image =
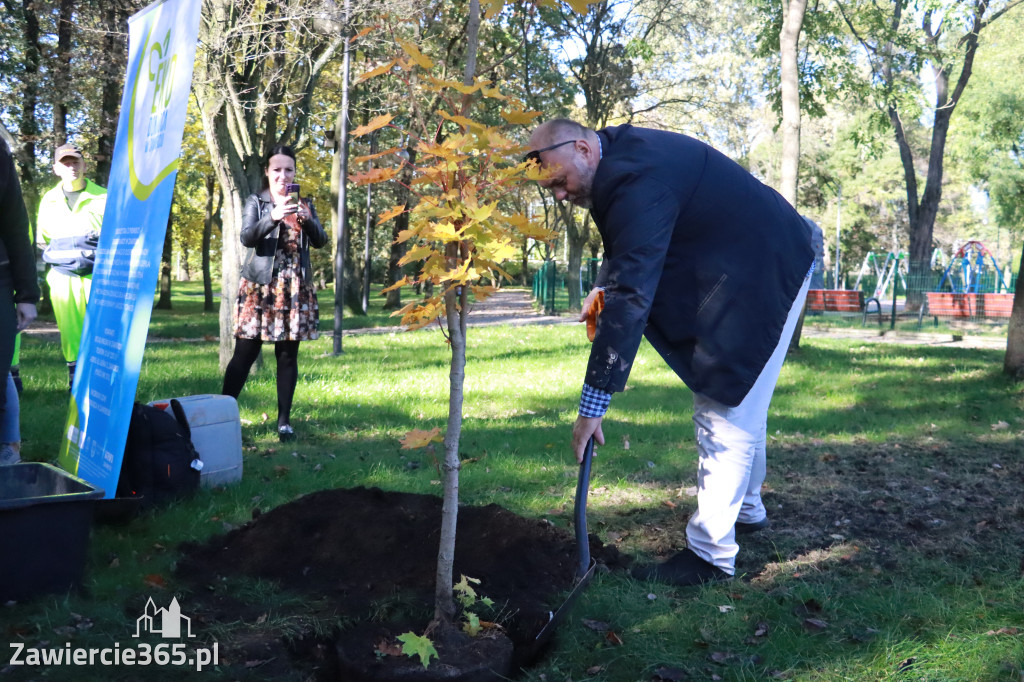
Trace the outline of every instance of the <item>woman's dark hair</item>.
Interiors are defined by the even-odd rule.
[[[263,166],[262,189],[265,190],[269,188],[269,179],[267,173],[269,166],[269,162],[272,157],[278,155],[285,155],[291,158],[297,164],[296,156],[294,151],[290,146],[278,144],[271,148],[264,158]]]

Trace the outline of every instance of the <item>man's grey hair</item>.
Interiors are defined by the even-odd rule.
[[[587,138],[592,131],[588,128],[571,119],[565,118],[556,118],[545,122],[538,127],[537,131],[542,137],[547,144],[552,144],[573,139],[580,139]]]

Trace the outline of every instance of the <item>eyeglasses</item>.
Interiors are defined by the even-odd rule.
[[[568,144],[574,144],[580,140],[572,139],[574,140],[568,140],[541,148],[542,149],[533,150],[524,155],[523,160],[526,161],[533,161],[539,164],[541,163],[540,155],[542,152],[549,151]]]

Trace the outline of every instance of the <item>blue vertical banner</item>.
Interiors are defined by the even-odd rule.
[[[62,467],[104,490],[106,498],[114,498],[146,341],[181,148],[200,20],[201,0],[161,0],[129,18],[129,49],[128,66],[113,154],[105,209],[77,367],[59,460]]]

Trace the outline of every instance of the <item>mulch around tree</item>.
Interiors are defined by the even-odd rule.
[[[316,635],[277,632],[273,627],[252,627],[246,636],[220,644],[228,663],[249,669],[266,665],[269,677],[300,669],[317,669],[319,679],[338,678],[338,659],[369,668],[388,659],[399,634],[411,631],[420,634],[432,616],[442,500],[438,497],[359,487],[318,491],[259,515],[246,525],[198,545],[185,546],[177,572],[197,589],[190,603],[207,623],[271,622],[287,620],[287,615],[333,619],[339,625],[329,634],[319,627]],[[481,507],[464,506],[459,508],[454,575],[456,582],[463,575],[481,582],[474,586],[480,596],[493,600],[495,606],[481,613],[481,620],[497,622],[513,646],[512,668],[527,664],[536,653],[533,641],[574,585],[577,555],[573,533],[541,519],[527,519],[494,504]],[[240,579],[271,581],[277,590],[296,596],[297,614],[268,613],[258,600],[239,598],[229,587]],[[629,560],[591,535],[590,546],[594,560],[613,568],[625,566]]]

